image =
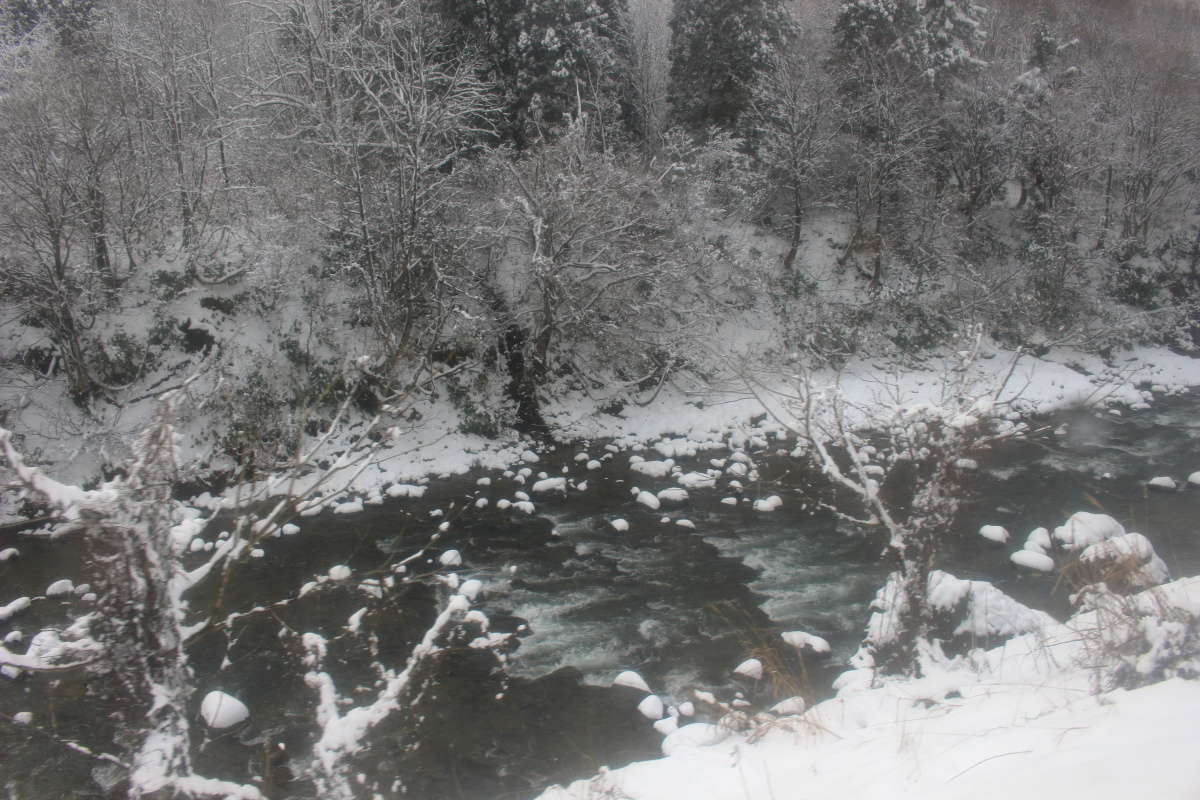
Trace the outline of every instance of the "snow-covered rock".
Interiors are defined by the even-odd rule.
[[[1200,486],[1200,471],[1196,471],[1189,475],[1187,481],[1189,485],[1196,486]]]
[[[442,553],[439,557],[439,563],[444,567],[453,567],[462,565],[462,557],[460,552],[455,549],[450,549]]]
[[[637,708],[642,715],[651,720],[658,720],[662,718],[664,713],[664,707],[660,698],[656,695],[650,694],[645,697],[639,704]]]
[[[31,601],[29,597],[23,596],[13,600],[6,605],[0,606],[0,621],[6,621],[14,616],[30,607]]]
[[[688,519],[680,519],[675,521],[676,526],[691,530],[697,529],[695,523]]]
[[[1175,480],[1168,476],[1160,476],[1150,479],[1146,484],[1151,488],[1173,491],[1179,488]]]
[[[751,658],[744,661],[734,668],[733,673],[739,675],[755,680],[761,679],[763,674],[763,664],[758,658]]]
[[[619,532],[624,532],[629,530],[629,523],[624,519],[617,518],[610,521],[610,524],[613,529]]]
[[[387,488],[386,493],[389,497],[396,498],[406,497],[415,498],[419,498],[423,497],[428,487],[408,484],[393,484]]]
[[[662,490],[657,493],[657,497],[661,502],[681,503],[686,501],[689,496],[687,491],[682,488],[668,488]]]
[[[668,736],[673,733],[678,729],[678,719],[672,715],[655,721],[653,727],[657,732],[664,736]]]
[[[831,648],[827,640],[821,637],[802,631],[788,631],[781,634],[782,641],[799,650],[807,649],[819,654],[826,654],[830,652]]]
[[[74,589],[74,585],[72,581],[68,579],[61,579],[51,583],[46,589],[44,593],[46,597],[54,597],[72,593]]]
[[[462,583],[458,590],[460,594],[474,603],[483,588],[483,582],[477,579],[469,579]]]
[[[651,690],[640,674],[634,671],[627,670],[620,673],[613,679],[612,686],[622,686],[642,691],[649,694]]]
[[[351,569],[345,565],[336,565],[328,570],[328,577],[332,580],[338,581],[348,579],[352,573]]]
[[[674,460],[670,459],[659,461],[638,461],[630,464],[630,470],[654,478],[659,478],[664,477],[670,474],[675,464]]]
[[[23,711],[13,714],[12,719],[13,723],[20,726],[26,726],[32,723],[33,719],[33,715],[32,712],[26,711]]]
[[[980,528],[978,532],[980,536],[991,541],[1003,544],[1008,542],[1010,537],[1009,532],[1003,526],[993,525],[985,525]]]
[[[694,472],[681,473],[676,476],[676,481],[682,486],[688,489],[700,489],[713,488],[716,483],[716,478],[705,473],[698,472]]]
[[[223,730],[237,725],[249,718],[249,710],[246,705],[236,698],[221,691],[211,691],[202,700],[200,711],[201,717],[207,725],[215,730]]]
[[[535,493],[560,492],[565,494],[567,490],[567,486],[566,479],[562,477],[540,479],[532,485],[531,491]]]
[[[1051,535],[1048,529],[1044,527],[1039,527],[1031,531],[1028,535],[1023,549],[1046,556],[1050,554],[1052,547]]]
[[[1065,524],[1055,529],[1053,537],[1060,545],[1069,550],[1081,550],[1094,543],[1126,533],[1121,524],[1108,515],[1081,511],[1073,514]]]
[[[0,549],[0,562],[3,562],[15,559],[19,557],[20,553],[18,549],[14,547],[10,547],[8,548]]]
[[[1055,562],[1050,556],[1030,550],[1021,549],[1015,552],[1010,555],[1010,559],[1014,564],[1034,570],[1044,572],[1052,572],[1055,568]]]
[[[771,512],[782,506],[783,502],[781,498],[777,495],[772,495],[766,498],[755,500],[752,507],[755,511],[762,512]]]
[[[661,507],[661,503],[657,496],[647,491],[638,491],[636,498],[637,502],[651,510],[657,510]]]

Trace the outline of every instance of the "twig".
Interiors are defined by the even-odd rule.
[[[982,764],[994,759],[1012,755],[1029,754],[1034,751],[1030,749],[1025,750],[1014,751],[996,754],[983,759],[970,766],[948,779],[947,783],[951,782],[967,772]]]

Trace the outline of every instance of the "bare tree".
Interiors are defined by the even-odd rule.
[[[809,34],[799,36],[774,58],[770,68],[756,85],[752,108],[752,121],[761,131],[761,140],[757,142],[756,154],[777,192],[787,223],[789,246],[783,265],[786,275],[793,272],[807,212],[813,201],[824,193],[841,110],[836,86],[816,58],[814,37]]]
[[[976,369],[982,334],[976,330],[960,342],[962,348],[953,353],[936,402],[905,405],[897,398],[891,409],[853,400],[842,393],[838,384],[819,386],[812,374],[801,377],[795,394],[786,398],[789,416],[781,419],[805,441],[816,464],[838,490],[847,493],[857,513],[846,502],[827,505],[836,515],[853,523],[881,527],[887,538],[881,558],[892,569],[896,592],[886,628],[869,631],[864,646],[867,664],[887,673],[920,674],[923,643],[927,641],[933,614],[928,598],[929,576],[945,538],[949,535],[960,503],[962,473],[974,467],[972,456],[1002,438],[1018,435],[1020,427],[997,425],[996,412],[1016,362],[1001,380],[985,381]],[[893,483],[916,483],[911,493],[896,494]]]
[[[91,244],[94,250],[92,263],[103,266],[106,278],[112,276],[105,231],[101,173],[112,150],[98,126],[103,125],[86,99],[88,87],[71,85],[76,76],[65,70],[48,42],[36,36],[4,51],[6,85],[0,104],[0,228],[4,269],[0,281],[6,296],[18,302],[34,324],[43,326],[66,376],[70,393],[84,403],[99,386],[88,362],[86,337],[90,299],[95,300],[88,270],[78,252]],[[83,113],[76,117],[69,106],[72,98],[83,102]],[[62,81],[57,91],[53,83]]]
[[[519,331],[508,344],[523,354],[516,394],[531,397],[557,369],[608,368],[634,383],[663,376],[675,367],[684,335],[704,315],[694,313],[704,305],[703,260],[680,239],[672,210],[662,201],[655,177],[623,162],[619,156],[590,149],[581,124],[576,124],[561,138],[513,161],[501,153],[492,158],[482,191],[494,195],[479,234],[490,272],[483,277],[509,325]]]
[[[165,399],[156,419],[138,438],[127,474],[97,490],[86,491],[56,482],[27,465],[13,447],[10,433],[0,428],[0,442],[10,469],[25,488],[44,500],[67,520],[66,534],[74,531],[82,535],[103,580],[98,611],[87,624],[95,658],[82,661],[97,673],[120,718],[116,726],[119,743],[125,751],[130,797],[185,796],[262,797],[256,788],[199,777],[193,773],[189,722],[184,714],[191,691],[191,674],[184,651],[183,613],[178,566],[169,531],[174,523],[171,496],[176,466],[172,398]],[[47,666],[3,651],[0,660],[36,670]],[[70,663],[51,665],[57,670],[79,665]]]
[[[406,354],[426,352],[444,322],[454,266],[464,242],[447,230],[447,209],[454,203],[452,173],[458,161],[478,149],[491,130],[489,117],[496,109],[469,53],[451,53],[433,21],[416,2],[347,4],[318,0],[287,3],[269,19],[281,44],[271,56],[273,69],[256,92],[259,111],[272,115],[271,128],[289,145],[299,141],[313,157],[310,163],[334,190],[318,218],[330,242],[340,247],[334,263],[364,295],[363,319],[375,329],[384,362],[392,367]]]

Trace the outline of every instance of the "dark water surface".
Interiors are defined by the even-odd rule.
[[[883,581],[879,534],[853,528],[813,509],[810,479],[796,460],[776,452],[790,443],[775,440],[751,454],[759,475],[738,494],[723,476],[715,488],[689,490],[689,499],[652,511],[634,501],[633,487],[655,491],[678,484],[631,471],[625,451],[589,471],[576,455],[604,456],[603,443],[562,447],[543,455],[525,484],[490,470],[432,480],[424,497],[390,501],[355,515],[301,519],[302,534],[267,541],[263,558],[250,560],[232,584],[229,607],[244,609],[294,596],[300,586],[341,563],[353,569],[354,580],[238,624],[231,648],[203,640],[192,649],[200,693],[219,687],[246,700],[254,715],[251,729],[205,743],[200,767],[234,778],[263,773],[263,753],[283,745],[299,759],[308,745],[311,694],[293,657],[284,658],[279,623],[332,636],[361,607],[385,664],[400,664],[435,612],[436,593],[426,584],[397,588],[376,601],[355,588],[359,580],[391,575],[391,564],[422,546],[441,522],[449,523],[430,555],[455,547],[464,555],[459,575],[484,581],[480,605],[497,629],[523,633],[502,674],[472,654],[439,661],[427,693],[441,696],[415,722],[422,746],[413,750],[411,731],[382,732],[363,768],[403,775],[410,796],[428,798],[530,797],[545,785],[655,754],[659,738],[635,710],[639,693],[606,687],[618,670],[637,669],[667,701],[684,699],[689,687],[755,693],[732,679],[731,669],[745,657],[777,648],[779,631],[802,629],[829,639],[835,652],[796,682],[819,695],[860,639],[870,600]],[[991,580],[1015,598],[1061,617],[1068,611],[1066,593],[1054,577],[1018,571],[1007,559],[1035,526],[1056,527],[1074,510],[1104,511],[1149,537],[1175,576],[1200,573],[1200,487],[1174,492],[1147,491],[1147,479],[1166,474],[1181,482],[1200,467],[1200,394],[1160,398],[1152,410],[1116,416],[1082,410],[1033,421],[1043,432],[1006,444],[982,458],[960,516],[960,535],[947,544],[941,566],[960,577]],[[0,720],[0,765],[25,755],[18,770],[26,797],[96,796],[86,759],[56,754]],[[75,544],[8,535],[0,547],[19,546],[25,557],[0,566],[0,602],[41,592],[55,578],[87,579]],[[85,687],[69,680],[49,689],[44,682],[0,680],[0,709],[32,709],[43,723],[50,707],[65,730],[87,714]],[[538,474],[563,475],[588,488],[533,496],[535,514],[497,508],[497,501],[529,491]],[[81,601],[39,600],[31,611],[0,624],[0,635],[63,620]],[[370,665],[351,636],[334,660],[335,676],[365,684],[356,701],[369,702]],[[703,471],[730,452],[720,448],[677,459],[682,469]],[[1008,546],[997,545],[974,534],[982,524],[1003,524],[1014,536]],[[749,501],[775,494],[784,502],[775,512],[755,512]],[[277,756],[278,796],[293,796],[284,781],[288,758]],[[758,700],[793,689],[767,686]],[[628,531],[614,529],[614,519],[626,520]]]

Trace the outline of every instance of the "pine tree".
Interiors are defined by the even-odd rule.
[[[779,0],[676,0],[671,22],[672,33],[670,102],[677,121],[694,130],[701,130],[712,125],[732,130],[751,103],[754,85],[760,73],[768,67],[772,56],[792,34],[794,24]]]
[[[62,41],[69,41],[72,36],[88,30],[93,22],[96,9],[96,0],[8,0],[0,3],[0,24],[11,32],[20,35],[28,33],[40,24],[49,24]]]
[[[501,89],[509,123],[508,136],[520,145],[546,128],[560,126],[586,97],[590,104],[598,103],[598,94],[611,77],[615,65],[620,12],[624,9],[624,0],[441,0],[442,15],[457,28],[464,39],[479,47],[488,66],[488,80]]]
[[[937,84],[949,75],[983,64],[974,54],[985,38],[978,19],[984,10],[970,0],[851,0],[842,7],[835,24],[835,42],[842,59],[853,61],[864,61],[875,67],[890,64],[922,77],[931,84]]]

